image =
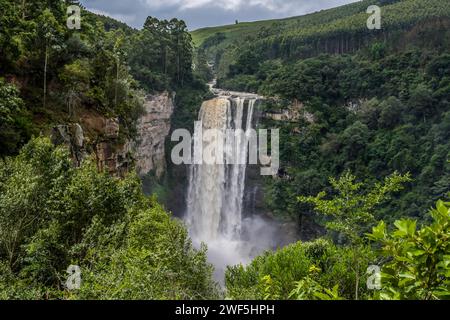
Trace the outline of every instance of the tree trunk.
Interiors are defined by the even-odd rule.
[[[162,57],[163,65],[163,69],[164,75],[167,75],[167,47],[165,44],[163,47]]]
[[[167,70],[168,52],[167,48],[167,46],[165,50],[164,66],[164,72],[166,76],[168,71]]]
[[[22,0],[22,19],[25,20],[25,18],[26,16],[25,17],[26,7],[25,9],[26,4],[26,0]]]
[[[119,71],[119,58],[117,55],[116,62],[116,75],[115,92],[115,108],[117,108],[118,98],[118,89]]]
[[[357,266],[358,269],[356,271],[356,277],[355,294],[355,300],[359,300],[359,266]]]
[[[359,272],[359,261],[358,250],[359,249],[355,248],[354,255],[356,269],[355,272],[355,300],[359,300],[359,283],[360,279]]]
[[[45,56],[44,73],[44,89],[43,106],[45,110],[46,104],[47,86],[47,74],[48,62],[49,50],[48,45],[46,45]]]

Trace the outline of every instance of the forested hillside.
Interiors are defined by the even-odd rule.
[[[195,31],[193,36],[199,46],[199,51],[215,62],[218,86],[234,90],[257,92],[268,97],[276,97],[266,102],[264,108],[270,114],[282,113],[293,105],[300,105],[302,117],[286,122],[265,120],[262,125],[281,128],[282,178],[267,180],[267,202],[272,210],[282,216],[289,215],[301,219],[309,215],[309,209],[295,201],[296,194],[313,195],[329,187],[328,176],[336,177],[349,170],[363,180],[374,181],[395,171],[412,174],[413,180],[399,198],[380,210],[379,216],[395,220],[396,213],[426,220],[428,208],[438,199],[444,198],[449,190],[449,118],[450,24],[450,6],[448,2],[407,0],[403,1],[380,1],[382,30],[369,30],[366,25],[368,7],[373,2],[364,1],[300,17],[270,22],[252,23],[219,28],[212,28]]]
[[[392,0],[364,1],[299,17],[202,29],[189,34],[185,22],[175,18],[169,21],[148,17],[140,30],[82,9],[81,30],[67,28],[67,6],[79,1],[41,0],[0,0],[0,299],[218,299],[287,299],[310,300],[376,299],[450,299],[450,2],[438,0]],[[184,223],[170,215],[158,201],[175,204],[185,199],[187,180],[185,168],[169,164],[165,175],[160,178],[148,175],[139,180],[132,165],[122,172],[110,172],[99,164],[96,145],[104,137],[86,134],[86,155],[79,160],[72,147],[52,139],[56,127],[78,124],[80,118],[110,120],[119,127],[112,144],[125,144],[137,136],[137,123],[148,95],[161,93],[173,100],[175,110],[168,121],[172,129],[193,127],[203,101],[213,96],[205,83],[215,78],[222,89],[260,93],[264,98],[256,110],[258,128],[280,128],[280,169],[274,176],[260,178],[268,221],[293,223],[301,241],[256,257],[247,265],[228,266],[223,289],[213,280],[214,268],[207,260],[207,245],[193,247]],[[382,30],[369,30],[366,25],[368,5],[381,5]],[[82,281],[77,289],[70,288],[71,266],[81,269]],[[380,286],[371,289],[368,285],[373,267],[379,267]]]
[[[86,109],[110,117],[118,117],[122,125],[121,135],[132,136],[134,124],[142,106],[142,97],[147,93],[167,90],[171,91],[188,87],[198,91],[201,99],[206,90],[202,82],[196,79],[191,70],[192,60],[191,38],[182,20],[162,21],[149,17],[140,32],[112,19],[98,16],[82,10],[82,30],[72,30],[66,27],[66,7],[75,1],[64,2],[55,0],[37,1],[2,0],[1,5],[0,32],[0,90],[3,102],[9,99],[14,103],[2,105],[0,139],[0,155],[14,154],[34,134],[50,129],[46,126],[78,119]]]
[[[279,20],[243,23],[237,25],[196,30],[192,33],[194,42],[198,48],[205,51],[210,59],[215,62],[215,67],[219,78],[226,78],[230,66],[238,59],[248,60],[253,58],[258,61],[256,65],[261,64],[267,60],[281,59],[289,61],[325,53],[337,54],[348,53],[353,53],[377,40],[381,40],[401,49],[410,44],[418,44],[424,46],[442,45],[441,41],[445,41],[434,30],[440,30],[445,33],[448,29],[448,13],[450,9],[448,2],[435,0],[391,0],[369,1],[365,0],[351,4],[299,17]],[[382,9],[382,28],[378,30],[368,30],[365,23],[370,15],[365,12],[370,5],[380,5]]]
[[[142,30],[135,30],[120,22],[82,10],[81,30],[67,28],[67,6],[78,1],[42,0],[31,1],[13,0],[0,0],[0,35],[0,299],[195,299],[218,297],[218,290],[212,279],[213,268],[206,260],[205,249],[197,250],[192,247],[184,225],[173,219],[155,199],[144,196],[141,182],[131,169],[118,179],[99,167],[95,151],[96,136],[88,136],[86,141],[92,144],[92,155],[74,165],[73,149],[63,145],[56,146],[49,139],[54,128],[80,122],[81,118],[117,119],[119,127],[118,142],[133,138],[136,131],[136,121],[142,110],[144,96],[164,91],[188,91],[191,95],[180,95],[176,102],[181,109],[197,108],[207,90],[204,81],[192,72],[192,50],[191,39],[184,22],[176,19],[168,21],[148,17]],[[69,264],[79,266],[83,279],[82,288],[75,292],[65,286]]]
[[[234,298],[330,300],[351,299],[440,299],[448,296],[448,277],[436,278],[439,267],[431,265],[430,243],[425,243],[448,227],[448,203],[438,202],[438,209],[429,210],[437,200],[448,200],[450,188],[450,77],[450,3],[441,1],[364,1],[300,17],[197,30],[192,34],[200,54],[214,64],[218,87],[240,91],[256,92],[266,97],[260,127],[281,128],[280,151],[282,167],[276,177],[265,180],[266,205],[279,217],[292,217],[298,221],[301,235],[305,240],[325,236],[325,240],[301,243],[258,257],[248,266],[229,267],[226,277],[228,292]],[[366,290],[367,268],[371,265],[383,265],[381,291]],[[381,5],[381,30],[369,30],[366,25],[368,5]],[[448,254],[447,241],[442,239],[442,247],[433,252],[443,254],[440,261]],[[396,230],[389,235],[393,222]],[[430,225],[421,229],[416,225]]]

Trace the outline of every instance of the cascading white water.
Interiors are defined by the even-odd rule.
[[[187,204],[187,222],[193,237],[207,243],[221,239],[226,239],[230,241],[238,241],[241,234],[243,201],[244,197],[246,166],[248,151],[248,144],[244,136],[237,134],[236,139],[237,163],[231,164],[226,164],[226,155],[217,155],[223,159],[224,164],[207,165],[209,164],[192,165],[190,169],[190,177]],[[199,118],[202,122],[204,130],[211,129],[220,129],[225,136],[226,129],[239,129],[246,130],[252,128],[253,112],[256,99],[239,98],[217,99],[206,102],[202,105]]]
[[[189,177],[189,186],[187,202],[187,221],[192,236],[207,242],[215,239],[219,236],[225,180],[225,171],[223,165],[214,165],[203,164],[199,165],[191,165]],[[213,128],[225,130],[228,123],[228,119],[231,108],[231,103],[227,100],[221,100],[216,103],[211,103],[205,102],[202,106],[199,117],[203,125],[203,129],[213,129]],[[196,135],[193,139],[198,140],[200,136]]]
[[[221,97],[203,103],[199,117],[202,122],[203,130],[212,129],[218,129],[226,135],[226,129],[242,129],[241,134],[236,135],[233,145],[235,158],[232,164],[227,164],[227,150],[225,146],[222,154],[217,156],[223,159],[223,164],[208,165],[210,164],[190,165],[189,186],[187,200],[187,217],[186,221],[193,241],[198,247],[201,242],[207,243],[209,260],[214,264],[216,280],[223,283],[223,276],[226,266],[249,262],[255,247],[252,242],[264,242],[253,239],[249,242],[241,240],[245,232],[243,213],[243,205],[248,152],[248,142],[243,132],[252,127],[253,116],[256,97],[239,97],[235,98]],[[261,222],[257,221],[254,225],[261,227]]]
[[[194,245],[198,247],[203,243],[207,244],[209,261],[215,266],[215,279],[223,284],[226,267],[232,265],[249,263],[252,258],[266,250],[282,246],[295,240],[286,230],[286,225],[281,226],[272,220],[262,215],[244,212],[244,195],[246,188],[247,159],[249,155],[249,137],[243,133],[252,127],[256,102],[260,97],[256,95],[234,92],[225,92],[219,89],[210,90],[219,97],[203,103],[199,116],[201,124],[196,124],[197,128],[194,138],[194,159],[199,145],[207,149],[211,141],[200,135],[198,131],[208,131],[208,129],[216,129],[213,139],[222,139],[226,146],[214,150],[214,159],[224,164],[195,164],[190,166],[186,221]],[[239,134],[233,133],[232,146],[226,140],[230,137],[226,129],[241,130]],[[256,199],[256,187],[252,186],[250,192],[250,198]]]
[[[240,135],[236,136],[237,163],[226,169],[229,171],[225,174],[229,177],[226,182],[225,201],[225,205],[223,209],[223,232],[226,237],[234,240],[239,238],[241,234],[243,204],[245,185],[246,165],[248,153],[248,144],[244,136]],[[248,100],[248,109],[244,110],[246,98],[237,98],[236,102],[236,115],[234,119],[234,125],[233,129],[238,129],[247,130],[252,128],[252,124],[255,99]],[[247,117],[245,127],[243,121],[244,111]]]

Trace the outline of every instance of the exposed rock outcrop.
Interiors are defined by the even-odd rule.
[[[165,142],[167,137],[170,132],[170,120],[174,110],[173,98],[167,91],[159,95],[148,95],[144,104],[144,113],[139,120],[137,124],[136,159],[136,166],[139,175],[144,176],[153,170],[158,178],[162,176],[166,169],[165,148]]]
[[[128,172],[132,166],[134,161],[132,145],[128,140],[124,143],[120,143],[114,140],[107,140],[96,144],[96,148],[95,153],[97,157],[97,164],[100,170],[106,170],[112,174],[116,174],[121,176]]]
[[[315,122],[314,121],[314,116],[306,111],[303,103],[295,99],[290,106],[286,108],[279,111],[267,111],[264,113],[264,117],[275,121],[290,121],[295,122],[302,118],[311,123]]]
[[[82,160],[90,154],[95,154],[96,159],[99,170],[105,170],[112,174],[121,176],[128,172],[135,162],[139,175],[143,176],[151,171],[155,172],[156,176],[161,177],[166,168],[165,149],[165,141],[170,131],[170,120],[174,109],[173,98],[166,92],[159,95],[148,95],[145,101],[143,114],[137,123],[137,136],[135,142],[120,136],[120,123],[118,118],[107,118],[93,111],[84,113],[79,119],[79,123],[73,123],[55,126],[51,132],[52,141],[56,144],[66,144],[70,149],[75,166],[79,166]]]
[[[55,126],[52,131],[51,136],[52,142],[57,145],[63,144],[67,145],[70,149],[75,166],[79,166],[82,160],[86,155],[86,150],[84,149],[84,145],[85,141],[84,132],[80,124],[76,123]]]
[[[357,113],[367,101],[366,99],[356,99],[358,100],[354,100],[348,101],[346,105],[345,106],[347,110],[348,111],[352,113]]]

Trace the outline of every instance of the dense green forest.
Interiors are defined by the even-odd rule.
[[[434,0],[374,1],[383,7],[383,29],[370,31],[366,26],[368,0],[300,17],[204,29],[189,33],[185,23],[179,19],[164,20],[148,17],[139,31],[117,21],[82,10],[82,30],[71,30],[66,27],[67,6],[78,1],[40,0],[0,0],[0,223],[0,299],[282,299],[319,300],[368,299],[450,299],[450,28],[450,3]],[[219,88],[262,93],[266,98],[262,104],[260,128],[281,128],[280,149],[282,167],[277,176],[264,179],[266,205],[276,218],[296,221],[302,233],[305,224],[314,224],[314,231],[301,236],[307,240],[258,256],[248,265],[228,266],[223,289],[213,279],[213,266],[207,262],[207,247],[194,248],[183,223],[170,215],[154,196],[144,195],[141,181],[132,171],[119,177],[100,170],[93,155],[74,167],[71,151],[65,145],[55,145],[47,136],[55,125],[74,122],[83,114],[92,112],[119,119],[121,138],[133,138],[146,94],[167,91],[176,93],[172,128],[191,128],[203,100],[211,96],[205,84],[216,75]],[[65,286],[69,264],[82,269],[81,289],[71,290]],[[281,114],[294,105],[300,106],[301,117],[280,122],[266,115]],[[366,285],[372,274],[366,272],[373,265],[381,266],[381,288],[373,290]],[[163,188],[175,188],[182,176],[170,166]]]
[[[261,71],[269,69],[266,61],[276,62],[279,58],[286,62],[313,56],[324,53],[336,54],[353,53],[372,44],[376,40],[381,40],[390,44],[396,48],[401,49],[410,44],[432,47],[440,46],[447,41],[444,35],[448,30],[448,13],[450,9],[448,2],[436,0],[387,0],[371,1],[366,0],[299,17],[295,17],[286,19],[237,24],[231,26],[208,28],[197,30],[192,33],[194,42],[198,48],[205,50],[209,58],[215,63],[215,67],[219,80],[229,78],[228,73],[233,71],[230,65],[236,65],[235,61],[256,57],[257,63],[252,67],[259,70],[259,65],[265,66]],[[368,30],[366,25],[369,15],[365,12],[370,5],[381,5],[382,24],[380,30]],[[258,80],[262,74],[254,73]],[[239,72],[243,74],[251,74],[247,72]]]
[[[63,147],[56,147],[46,138],[36,138],[26,145],[17,157],[4,159],[0,168],[0,242],[1,246],[0,277],[0,299],[197,299],[218,297],[218,290],[211,278],[212,266],[207,263],[204,249],[199,251],[192,248],[184,226],[179,222],[172,219],[156,201],[143,195],[139,178],[132,174],[123,179],[115,178],[104,172],[99,172],[93,161],[85,161],[79,169],[73,167],[68,150]],[[84,283],[79,291],[68,291],[63,287],[67,276],[66,270],[71,264],[80,266]]]
[[[177,106],[186,111],[177,113],[174,122],[190,110],[195,115],[207,90],[203,78],[192,71],[193,53],[190,36],[183,21],[175,19],[162,21],[149,17],[140,31],[136,30],[110,18],[96,15],[83,9],[81,30],[72,30],[66,27],[68,5],[79,4],[75,1],[45,0],[33,1],[1,0],[0,35],[0,299],[201,299],[218,297],[218,289],[212,278],[212,266],[206,262],[205,249],[195,250],[191,245],[184,226],[169,215],[155,199],[144,196],[140,180],[132,173],[120,179],[98,170],[94,158],[84,161],[80,167],[73,167],[71,151],[65,146],[54,146],[47,137],[54,126],[77,121],[82,115],[93,113],[119,118],[121,138],[134,137],[136,121],[141,112],[144,95],[164,91],[176,91],[181,93],[177,99]],[[76,292],[69,292],[64,284],[68,276],[66,270],[70,264],[79,265],[83,273],[83,288]]]
[[[250,266],[231,268],[227,274],[227,287],[235,298],[300,298],[304,299],[365,298],[430,298],[430,292],[414,296],[392,287],[382,291],[378,296],[361,288],[355,292],[355,283],[365,283],[366,279],[355,280],[356,274],[364,274],[368,265],[386,261],[367,249],[364,234],[383,219],[389,226],[402,224],[395,220],[410,217],[420,225],[432,223],[438,228],[434,211],[428,210],[439,200],[448,201],[450,188],[449,102],[450,90],[450,7],[447,1],[364,1],[304,16],[280,20],[238,24],[231,26],[201,29],[192,34],[198,49],[214,65],[218,87],[239,91],[256,92],[268,98],[263,104],[263,114],[280,115],[296,106],[300,116],[280,121],[267,117],[260,121],[260,127],[281,129],[280,150],[282,167],[276,179],[268,178],[265,182],[266,203],[276,216],[297,219],[303,237],[308,240],[324,235],[334,243],[323,242],[299,244],[256,259]],[[298,197],[317,197],[317,201],[337,193],[328,177],[345,177],[350,172],[358,177],[354,193],[366,195],[371,186],[395,172],[409,178],[404,181],[404,189],[369,209],[371,218],[359,222],[353,219],[355,208],[342,211],[342,216],[354,223],[345,225],[347,229],[358,230],[358,224],[362,228],[356,237],[364,242],[357,245],[358,250],[351,251],[351,242],[334,225],[328,214],[319,214],[323,208],[317,202],[298,201]],[[367,7],[373,4],[381,5],[381,30],[370,30],[366,28]],[[392,266],[400,267],[393,262],[383,280],[403,286],[419,277],[408,274],[410,280],[398,278]],[[348,200],[336,199],[334,211],[347,205]],[[319,255],[309,254],[309,246],[315,247],[320,245]],[[356,207],[361,207],[365,199],[354,199]],[[354,268],[356,253],[363,264]],[[400,253],[387,245],[386,251]]]
[[[49,130],[47,125],[76,119],[86,110],[91,110],[110,117],[118,117],[122,126],[121,135],[132,136],[135,122],[140,112],[145,91],[149,93],[162,91],[187,90],[201,98],[207,92],[202,78],[192,72],[192,52],[191,37],[184,22],[176,19],[162,21],[149,17],[140,32],[112,19],[82,10],[82,30],[72,30],[66,27],[66,8],[75,1],[23,1],[1,0],[2,14],[0,21],[0,72],[2,79],[0,83],[2,101],[13,101],[2,106],[1,113],[2,120],[0,134],[0,156],[15,154],[30,137]],[[188,99],[181,95],[177,104],[187,109],[192,108]]]
[[[313,195],[328,187],[328,178],[338,176],[348,169],[362,179],[373,182],[395,171],[412,174],[414,181],[408,184],[408,191],[385,207],[379,215],[391,220],[403,215],[426,219],[427,211],[436,200],[445,198],[449,190],[449,146],[450,38],[449,31],[450,7],[447,1],[403,1],[386,1],[382,2],[382,30],[368,30],[366,26],[368,0],[300,17],[276,21],[246,24],[227,27],[202,29],[194,32],[194,37],[202,52],[215,62],[219,87],[240,91],[257,92],[267,97],[273,97],[266,102],[264,108],[269,113],[282,113],[293,101],[301,105],[302,119],[282,123],[270,120],[262,122],[264,127],[281,127],[282,180],[267,179],[268,204],[274,212],[302,219],[309,211],[294,200],[297,194]],[[247,39],[244,43],[238,39],[238,33]]]

